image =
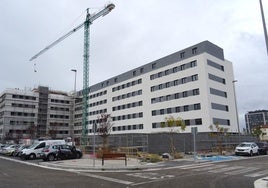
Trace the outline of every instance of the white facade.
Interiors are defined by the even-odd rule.
[[[229,132],[237,132],[237,122],[233,83],[234,79],[232,63],[224,59],[223,50],[209,41],[205,41],[170,55],[107,80],[90,87],[89,100],[89,114],[88,118],[89,124],[89,134],[92,134],[92,125],[97,121],[98,117],[101,113],[109,113],[113,118],[113,127],[112,134],[141,133],[153,133],[171,131],[167,128],[161,128],[160,124],[165,121],[165,118],[171,115],[176,118],[178,117],[183,119],[187,125],[185,132],[191,132],[191,127],[198,127],[198,132],[210,132],[209,126],[218,123],[222,127],[228,129]]]

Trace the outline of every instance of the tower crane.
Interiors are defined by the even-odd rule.
[[[98,18],[102,16],[104,16],[111,12],[111,10],[115,8],[115,5],[112,3],[107,4],[103,9],[96,13],[91,14],[89,13],[89,9],[87,9],[86,20],[82,23],[52,43],[43,49],[31,58],[30,61],[32,61],[65,39],[72,34],[80,29],[84,26],[84,42],[83,63],[83,94],[82,107],[83,111],[82,118],[82,137],[81,142],[82,140],[82,145],[86,145],[86,138],[88,129],[87,126],[88,103],[88,98],[87,96],[89,92],[88,90],[89,84],[89,26]]]

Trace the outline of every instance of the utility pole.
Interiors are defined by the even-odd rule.
[[[266,46],[267,52],[267,56],[268,54],[268,36],[266,26],[264,14],[263,10],[262,1],[263,0],[259,0],[260,4],[261,13],[263,26],[265,39]]]

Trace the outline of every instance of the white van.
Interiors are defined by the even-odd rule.
[[[40,141],[35,143],[28,148],[27,149],[23,149],[22,152],[21,158],[24,159],[31,159],[40,158],[41,150],[42,152],[43,148],[49,145],[53,145],[66,144],[65,140],[42,140],[44,141]]]

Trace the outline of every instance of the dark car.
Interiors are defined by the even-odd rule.
[[[78,159],[82,157],[82,153],[81,150],[78,149],[74,146],[65,145],[65,147],[60,147],[57,153],[57,158],[62,160],[69,159]]]
[[[264,154],[264,155],[268,154],[268,143],[266,142],[258,142],[260,143],[255,143],[258,145],[259,149],[259,154]]]
[[[41,158],[45,161],[51,161],[61,159],[61,160],[68,159],[72,159],[81,158],[82,156],[82,152],[78,149],[75,148],[75,146],[65,145],[49,145],[44,148],[41,153]]]

